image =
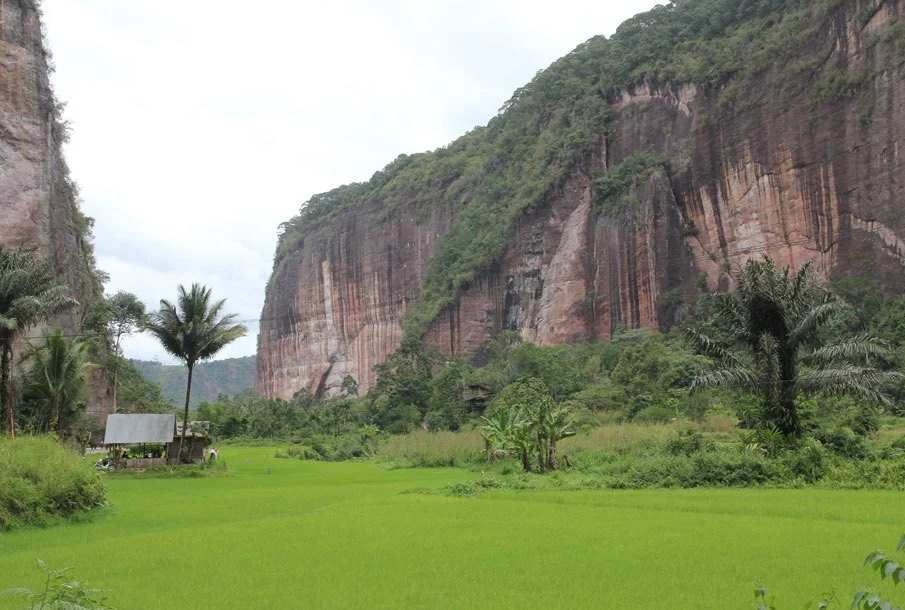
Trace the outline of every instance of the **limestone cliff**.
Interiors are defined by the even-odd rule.
[[[605,123],[555,184],[507,226],[504,249],[483,270],[459,284],[423,336],[428,346],[452,354],[476,355],[499,330],[520,330],[526,340],[546,344],[610,337],[616,326],[669,328],[703,292],[728,288],[731,270],[766,252],[782,265],[796,266],[810,259],[831,276],[851,274],[870,277],[887,290],[905,290],[905,170],[900,152],[905,140],[905,0],[849,1],[818,3],[775,2],[779,17],[757,17],[777,43],[757,67],[684,82],[679,68],[664,78],[648,74],[627,85],[598,89],[605,102]],[[256,390],[264,396],[288,398],[302,386],[327,394],[337,391],[344,375],[352,375],[365,390],[375,381],[371,368],[398,347],[415,303],[426,298],[424,284],[436,270],[443,243],[466,211],[445,195],[425,203],[441,187],[386,197],[365,195],[357,205],[337,204],[326,218],[282,241],[262,314]],[[688,1],[663,9],[677,11],[694,3]],[[726,37],[742,28],[726,26]]]
[[[68,285],[80,305],[50,322],[50,326],[60,326],[68,333],[79,332],[84,311],[102,292],[95,272],[90,237],[90,220],[79,211],[76,188],[70,178],[61,150],[65,134],[49,81],[48,55],[43,43],[40,13],[35,0],[0,0],[0,242],[12,246],[27,244],[36,248],[39,254],[52,260],[60,282]],[[105,381],[97,379],[92,384],[91,411],[100,414],[106,412],[109,400]]]

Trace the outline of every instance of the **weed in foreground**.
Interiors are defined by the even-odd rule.
[[[44,583],[42,589],[36,590],[25,588],[14,588],[0,591],[0,597],[10,597],[23,600],[27,605],[23,606],[23,610],[111,610],[100,595],[104,592],[98,589],[92,589],[85,584],[68,576],[70,568],[50,569],[44,561],[37,559],[38,568],[44,573]]]

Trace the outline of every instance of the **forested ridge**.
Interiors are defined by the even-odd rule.
[[[255,356],[249,356],[198,363],[193,375],[193,390],[190,403],[195,408],[200,402],[215,400],[221,395],[231,396],[254,386],[255,364]],[[185,398],[185,388],[187,373],[184,366],[176,365],[165,365],[155,361],[133,360],[131,362],[149,383],[160,385],[162,398],[173,405],[181,405]]]

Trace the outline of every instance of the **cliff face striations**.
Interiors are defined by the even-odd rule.
[[[35,0],[0,0],[0,243],[11,246],[28,245],[37,249],[38,255],[53,260],[59,281],[68,285],[80,305],[51,321],[49,326],[60,326],[69,334],[80,331],[82,317],[87,307],[102,294],[95,272],[92,249],[89,242],[89,220],[79,211],[76,188],[70,180],[61,149],[65,134],[49,82],[48,56],[43,44],[40,14]],[[91,409],[98,414],[107,412],[109,399],[105,382],[97,378],[92,385]]]
[[[705,78],[710,58],[611,87],[594,85],[602,103],[602,124],[539,202],[509,216],[502,252],[454,289],[422,334],[428,346],[452,354],[475,355],[501,329],[520,330],[525,340],[548,344],[609,337],[618,326],[669,328],[704,292],[728,288],[732,269],[766,252],[782,266],[812,261],[831,276],[868,276],[888,291],[905,289],[905,104],[905,1],[835,2],[819,10],[800,2],[776,2],[776,13],[731,25],[698,49],[733,47],[733,33],[755,22],[766,28],[761,52],[773,54]],[[263,312],[258,357],[257,390],[261,395],[288,398],[303,386],[324,394],[337,391],[344,375],[352,375],[365,389],[375,381],[371,368],[399,346],[416,302],[435,294],[423,287],[437,271],[443,244],[472,204],[467,196],[447,197],[441,186],[392,198],[368,193],[358,205],[336,205],[330,215],[301,231],[284,234]],[[573,55],[593,56],[595,43],[591,40]],[[619,40],[625,49],[633,25],[628,23]]]

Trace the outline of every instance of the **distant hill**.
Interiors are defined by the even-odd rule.
[[[192,391],[190,404],[194,409],[200,402],[214,400],[221,394],[232,396],[243,390],[254,386],[255,378],[256,360],[255,355],[241,358],[234,358],[196,364],[193,375]],[[161,385],[163,397],[176,406],[182,406],[184,402],[187,373],[186,367],[181,365],[165,365],[155,361],[130,360],[147,381]]]

